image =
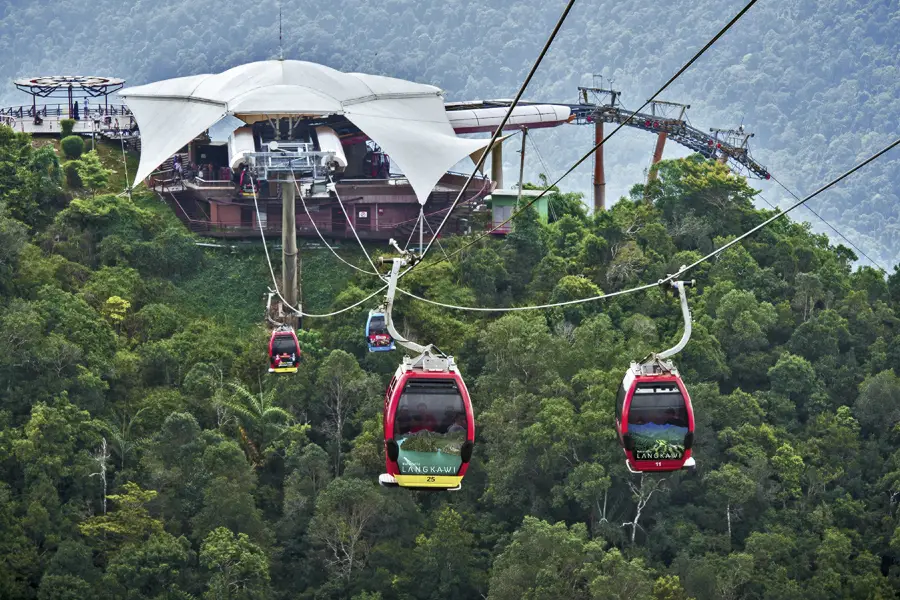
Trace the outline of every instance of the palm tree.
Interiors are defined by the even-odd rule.
[[[267,432],[270,427],[280,427],[284,424],[292,421],[292,416],[288,412],[274,404],[275,390],[271,389],[255,394],[239,383],[235,382],[228,385],[234,390],[234,395],[217,394],[216,403],[221,407],[232,413],[237,420],[241,438],[247,449],[248,455],[255,468],[261,465],[260,451],[264,449],[268,441]]]
[[[129,417],[125,412],[115,413],[113,421],[104,421],[100,424],[109,434],[112,441],[111,445],[113,450],[118,456],[120,460],[120,469],[124,469],[126,457],[128,453],[147,442],[146,438],[133,439],[131,435],[131,430],[138,418],[148,407],[143,407]]]

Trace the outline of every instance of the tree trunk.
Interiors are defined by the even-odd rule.
[[[335,423],[336,431],[335,440],[336,448],[335,477],[340,477],[340,469],[342,457],[342,443],[343,419],[339,411],[336,420],[336,425]]]
[[[732,535],[731,515],[730,510],[730,503],[728,503],[726,507],[727,527],[728,532],[729,546],[731,545]]]

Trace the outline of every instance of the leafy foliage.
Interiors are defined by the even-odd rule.
[[[65,155],[69,159],[76,159],[80,158],[84,150],[84,140],[79,136],[70,136],[62,138],[60,145]]]
[[[696,473],[633,476],[626,471],[613,429],[615,395],[625,366],[680,337],[682,322],[676,301],[656,289],[547,311],[504,314],[455,312],[401,299],[394,308],[398,326],[410,337],[453,352],[470,388],[478,421],[475,452],[460,493],[440,496],[379,488],[374,481],[383,468],[382,395],[399,357],[369,354],[362,339],[366,305],[330,320],[306,323],[298,335],[305,354],[296,376],[266,375],[266,330],[259,317],[268,275],[256,247],[230,253],[202,252],[163,205],[147,195],[115,196],[111,181],[82,198],[62,189],[54,153],[0,127],[0,556],[0,596],[30,598],[354,598],[369,600],[493,599],[892,598],[900,587],[900,526],[894,500],[900,492],[900,399],[897,277],[852,267],[853,255],[799,224],[781,220],[693,272],[693,339],[677,360],[697,412]],[[412,292],[440,301],[488,306],[570,301],[655,281],[762,221],[769,213],[753,209],[754,190],[716,165],[694,158],[662,163],[656,185],[588,219],[574,194],[554,190],[555,214],[548,225],[527,213],[506,240],[488,240],[467,249],[457,264],[425,262],[403,281]],[[322,311],[352,304],[378,288],[380,282],[348,273],[320,249],[302,248],[304,291]],[[458,448],[462,438],[421,432],[403,441],[406,449]],[[448,252],[469,240],[450,238]],[[20,159],[28,170],[3,167]]]

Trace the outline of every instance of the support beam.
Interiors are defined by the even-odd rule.
[[[522,138],[520,154],[521,154],[520,161],[520,168],[518,184],[518,192],[516,210],[520,210],[522,206],[522,199],[525,158],[525,148],[528,131],[528,128],[522,128]]]
[[[595,164],[594,165],[594,214],[598,214],[606,209],[605,198],[605,188],[606,186],[604,168],[604,146],[600,146],[594,153]],[[595,145],[599,144],[604,138],[604,131],[603,122],[598,119],[595,123]]]
[[[497,142],[492,149],[491,154],[491,178],[496,184],[496,189],[503,189],[503,167],[502,144]]]
[[[295,214],[296,206],[296,194],[294,181],[291,177],[281,181],[283,210],[282,223],[282,294],[289,305],[299,308],[298,303],[299,294],[298,273],[298,253],[296,235],[296,218]],[[294,328],[298,326],[296,315],[291,314],[288,321]],[[290,311],[285,307],[286,314]]]
[[[420,257],[423,256],[424,248],[423,240],[424,236],[425,219],[424,214],[424,206],[420,206],[419,224],[419,250],[418,252]]]
[[[648,183],[656,180],[658,171],[658,167],[656,166],[662,159],[665,144],[667,137],[667,132],[660,132],[658,135],[657,141],[653,156],[651,165],[648,176]]]

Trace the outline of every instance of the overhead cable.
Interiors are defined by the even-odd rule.
[[[334,248],[327,242],[316,225],[314,220],[312,217],[298,183],[295,179],[295,185],[304,210],[319,238],[337,259],[346,265],[360,272],[374,275],[378,275],[378,273],[362,268],[346,260],[338,254]]]
[[[781,213],[777,214],[713,252],[664,279],[662,283],[672,281],[687,271],[692,269],[706,260],[715,256],[778,219],[783,217],[808,201],[822,193],[888,152],[900,144],[900,137],[879,151],[806,197],[799,200]]]
[[[475,175],[482,167],[489,152],[500,136],[514,109],[517,105],[559,31],[566,19],[576,0],[569,0],[564,10],[518,91],[496,130],[479,158],[474,168],[441,222],[435,231],[435,235],[422,253],[420,258],[424,258],[430,249],[463,196]],[[414,264],[400,274],[400,278],[410,271],[416,265]]]
[[[877,262],[866,254],[860,247],[849,239],[839,230],[808,205],[803,206],[831,229],[846,242],[873,265],[885,273],[889,272]],[[773,175],[769,176],[789,194],[799,201],[799,196],[790,189]]]
[[[312,318],[324,318],[338,315],[350,310],[366,302],[387,289],[386,285],[380,289],[361,300],[351,305],[333,312],[320,314],[312,314],[303,312],[297,307],[290,305],[285,299],[280,291],[268,251],[263,228],[259,227],[266,260],[273,284],[275,293],[279,298],[284,306],[300,316]],[[248,173],[250,179],[253,195],[254,205],[258,224],[262,222],[259,209],[255,183],[252,176]]]
[[[717,256],[726,250],[780,218],[784,217],[792,211],[827,190],[900,144],[900,137],[892,143],[843,174],[794,204],[724,245],[691,264],[683,267],[677,272],[655,283],[647,284],[632,288],[585,298],[561,302],[519,307],[471,307],[454,305],[427,299],[398,288],[401,293],[420,301],[450,309],[456,310],[482,312],[505,312],[539,310],[581,304],[614,297],[627,295],[653,288],[675,280],[701,264]]]
[[[510,217],[501,223],[488,230],[450,254],[450,258],[459,254],[507,224],[522,212],[536,203],[586,160],[620,130],[633,120],[635,116],[639,113],[662,93],[731,28],[758,0],[750,0],[746,6],[739,12],[708,42],[638,109],[632,113],[609,134],[608,134],[564,173],[538,195],[512,213]],[[427,269],[443,261],[439,260],[422,267]],[[401,275],[409,271],[412,267]]]
[[[328,187],[329,191],[333,192],[337,200],[344,215],[345,219],[351,230],[363,253],[367,259],[375,274],[376,274],[383,279],[379,273],[378,275],[378,270],[369,254],[358,235],[357,231],[352,220],[349,216],[338,192],[335,184],[330,174]]]

